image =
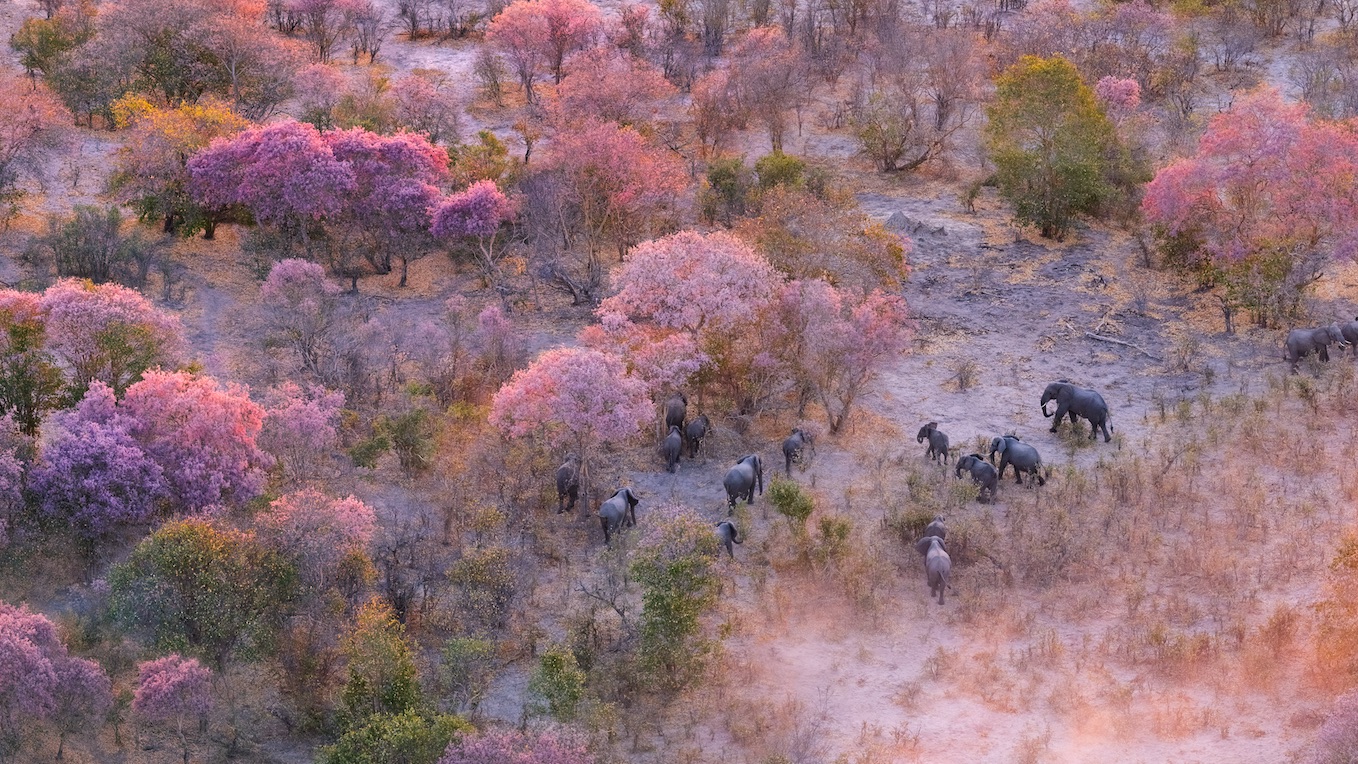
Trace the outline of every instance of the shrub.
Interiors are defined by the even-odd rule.
[[[794,530],[804,531],[805,523],[814,511],[815,505],[810,496],[794,481],[779,477],[773,477],[769,489],[769,499],[777,511],[787,519]]]
[[[334,745],[323,747],[319,757],[321,764],[433,764],[458,735],[473,732],[472,726],[458,716],[420,712],[411,708],[402,712],[378,714],[369,717],[360,725],[347,730]]]
[[[543,654],[529,681],[529,693],[535,699],[534,708],[536,712],[550,716],[558,721],[569,722],[575,717],[576,709],[585,692],[586,674],[579,666],[573,653],[567,646],[558,644],[550,647]]]

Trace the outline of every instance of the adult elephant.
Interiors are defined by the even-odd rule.
[[[573,510],[578,498],[579,490],[579,477],[580,463],[577,454],[570,454],[558,468],[555,474],[556,485],[558,496],[558,514]],[[569,498],[569,504],[565,503]]]
[[[1344,339],[1353,349],[1354,356],[1358,358],[1358,317],[1353,321],[1347,322],[1340,324],[1341,333]]]
[[[943,517],[939,516],[935,516],[933,520],[925,527],[923,537],[934,536],[946,540],[947,532]]]
[[[922,443],[927,440],[929,444],[925,454],[927,458],[946,464],[949,454],[949,441],[948,436],[937,429],[938,422],[929,422],[920,429],[917,435],[917,443]]]
[[[960,479],[964,470],[968,472],[973,480],[980,488],[977,501],[986,502],[988,493],[990,502],[995,499],[998,486],[998,474],[996,470],[991,464],[987,463],[981,455],[972,453],[957,460],[955,467],[956,478]]]
[[[941,606],[945,604],[945,595],[944,590],[949,587],[949,580],[951,568],[951,560],[944,547],[944,540],[936,536],[925,536],[916,542],[915,549],[924,556],[926,576],[931,593],[931,597],[936,595]]]
[[[662,443],[662,453],[666,460],[668,473],[675,473],[682,449],[683,439],[678,425],[670,425],[668,434]]]
[[[1013,465],[1017,484],[1022,484],[1021,474],[1026,472],[1036,478],[1039,486],[1045,485],[1045,479],[1041,473],[1042,463],[1041,458],[1036,448],[1021,441],[1016,435],[1007,435],[992,438],[989,456],[992,464],[999,455],[998,478],[1002,478],[1007,466]]]
[[[612,496],[601,504],[598,513],[604,534],[606,545],[610,544],[612,535],[624,527],[634,527],[636,523],[635,508],[639,502],[639,498],[628,486],[620,489]]]
[[[682,392],[677,392],[667,400],[665,407],[665,424],[666,430],[676,426],[682,429],[686,416],[687,404],[688,402],[686,397]]]
[[[736,527],[732,521],[728,520],[724,520],[716,525],[716,533],[720,542],[728,552],[731,559],[734,559],[733,544],[741,544],[744,542],[739,537]]]
[[[1108,407],[1101,395],[1095,391],[1078,387],[1063,379],[1047,385],[1041,398],[1041,406],[1044,417],[1055,417],[1050,432],[1056,432],[1063,417],[1068,414],[1073,427],[1081,416],[1091,423],[1091,439],[1096,437],[1101,430],[1107,443],[1111,440]],[[1047,404],[1054,401],[1057,407],[1054,414],[1047,412]]]
[[[791,476],[791,466],[794,462],[801,463],[805,448],[810,447],[814,453],[814,437],[800,428],[794,428],[789,437],[782,443],[782,448],[785,458],[785,470],[787,477]]]
[[[694,459],[699,451],[703,439],[709,434],[711,427],[707,416],[703,414],[692,420],[685,425],[684,436],[687,447],[689,458]]]
[[[723,484],[728,494],[729,509],[728,514],[733,513],[736,502],[740,499],[746,499],[748,504],[753,504],[756,484],[761,496],[763,489],[763,474],[762,461],[759,456],[753,454],[742,457],[726,474],[723,480]]]
[[[1319,355],[1321,362],[1329,362],[1328,346],[1335,343],[1342,349],[1349,345],[1339,324],[1335,323],[1328,326],[1309,329],[1292,329],[1286,338],[1284,357],[1290,364],[1290,371],[1296,374],[1298,362],[1301,358],[1314,353]]]

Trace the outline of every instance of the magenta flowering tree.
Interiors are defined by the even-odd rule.
[[[211,671],[192,658],[184,658],[176,653],[159,659],[138,664],[138,682],[133,701],[133,711],[147,721],[172,727],[180,740],[184,764],[188,764],[190,753],[189,741],[185,729],[185,721],[195,717],[203,717],[212,709]]]
[[[530,103],[535,101],[533,85],[543,68],[550,70],[558,84],[562,81],[564,62],[572,53],[590,47],[602,32],[603,18],[599,8],[586,0],[517,0],[500,11],[491,21],[487,34],[487,41],[510,60],[524,89],[525,97]]]
[[[662,72],[643,58],[627,54],[614,48],[602,46],[582,54],[571,63],[551,105],[552,120],[559,125],[568,126],[582,119],[593,119],[615,122],[624,125],[646,125],[658,119],[666,106],[677,97],[678,91],[664,76]]]
[[[586,486],[590,457],[602,446],[621,443],[637,433],[642,422],[650,417],[652,409],[647,386],[641,379],[629,374],[620,359],[595,350],[572,348],[560,348],[547,351],[526,368],[518,372],[494,395],[489,422],[509,438],[532,438],[547,448],[572,450],[581,460],[582,485]]]
[[[58,759],[62,758],[65,739],[69,734],[83,729],[96,728],[101,724],[113,703],[112,684],[107,674],[99,664],[92,660],[75,657],[69,657],[55,664],[56,680],[52,718],[58,729],[59,737]]]
[[[594,764],[595,758],[582,743],[565,738],[554,732],[526,733],[516,730],[488,730],[472,735],[461,736],[451,744],[437,764]]]
[[[272,389],[267,397],[268,405],[259,439],[259,445],[276,459],[286,477],[293,480],[301,480],[313,473],[316,467],[339,443],[339,416],[345,401],[344,393],[317,386],[305,388],[290,381]]]
[[[145,452],[162,467],[169,499],[177,507],[190,511],[248,501],[260,492],[271,458],[256,445],[265,414],[263,408],[249,399],[247,389],[232,384],[224,387],[212,378],[181,372],[152,371],[129,389],[117,409],[131,420],[130,430]]]
[[[86,542],[86,553],[93,552],[92,543],[117,528],[149,521],[155,514],[166,488],[161,467],[144,452],[129,430],[132,422],[114,411],[113,390],[97,380],[92,384],[79,408],[53,416],[50,426],[56,431],[48,440],[31,475],[31,488],[42,514],[65,523]]]
[[[328,348],[329,336],[334,330],[339,304],[340,288],[329,280],[320,265],[302,259],[290,258],[275,263],[260,290],[261,303],[266,312],[268,321],[299,355],[303,369],[314,374],[320,374],[320,365]]]
[[[355,186],[346,196],[346,221],[365,245],[365,255],[378,274],[392,271],[392,256],[399,258],[402,265],[400,286],[406,286],[409,262],[424,256],[433,250],[433,241],[429,233],[432,213],[442,196],[438,187],[448,181],[448,153],[417,133],[403,133],[384,136],[359,128],[328,132],[323,136],[336,159],[351,168]]]
[[[340,213],[355,185],[353,170],[348,164],[337,159],[330,146],[313,125],[290,120],[248,129],[232,137],[218,140],[189,160],[190,190],[199,203],[213,210],[246,209],[258,224],[276,226],[286,235],[298,237],[309,255],[311,251],[311,227]]]
[[[42,294],[40,304],[47,348],[66,372],[72,397],[79,399],[93,380],[103,381],[120,395],[148,369],[157,366],[173,366],[182,356],[184,343],[181,326],[177,317],[157,309],[139,293],[115,284],[95,285],[87,281],[68,279],[57,282]]]
[[[54,624],[45,616],[29,611],[26,606],[17,607],[0,601],[0,756],[8,757],[16,752],[35,722],[55,721],[61,730],[62,744],[68,731],[101,718],[111,702],[110,685],[107,675],[97,663],[68,655],[66,647],[60,640]]]
[[[354,553],[365,553],[377,529],[376,514],[372,508],[353,496],[337,499],[310,489],[284,495],[270,504],[270,510],[256,517],[256,523],[263,537],[284,555],[295,562],[302,582],[314,592],[321,592],[333,585],[342,559]]]
[[[805,328],[806,364],[801,369],[813,382],[816,393],[824,409],[831,432],[838,432],[850,414],[853,405],[863,392],[880,374],[882,367],[904,351],[909,335],[906,325],[907,312],[904,300],[898,296],[874,290],[871,294],[843,299],[835,320],[809,322]]]
[[[1304,288],[1319,277],[1328,259],[1351,259],[1358,251],[1358,189],[1351,180],[1358,174],[1358,135],[1351,124],[1309,120],[1305,103],[1288,103],[1275,89],[1265,87],[1239,98],[1230,110],[1212,118],[1194,156],[1182,158],[1161,169],[1146,187],[1141,211],[1169,246],[1165,250],[1194,266],[1210,266],[1224,273],[1227,290],[1222,302],[1229,331],[1231,327],[1230,308],[1233,303],[1250,309],[1261,324],[1296,314]]]
[[[476,241],[481,258],[483,270],[492,287],[498,280],[494,246],[496,238],[504,223],[511,221],[516,213],[516,206],[492,180],[480,180],[466,189],[443,200],[434,212],[432,230],[434,236],[443,240],[471,239]]]

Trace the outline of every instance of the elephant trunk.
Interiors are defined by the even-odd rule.
[[[1042,412],[1045,418],[1049,418],[1053,415],[1047,411],[1046,406],[1048,401],[1044,399],[1041,404]]]

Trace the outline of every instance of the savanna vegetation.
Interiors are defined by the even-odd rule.
[[[1271,0],[1075,3],[1065,0],[662,0],[658,3],[564,0],[17,0],[0,7],[8,49],[0,78],[0,761],[598,764],[627,761],[875,764],[902,761],[1358,761],[1358,428],[1349,416],[1358,398],[1358,2]],[[1050,417],[1040,391],[1063,378],[1101,391],[1111,413],[1103,439]],[[946,525],[947,577],[930,588],[916,543]]]

